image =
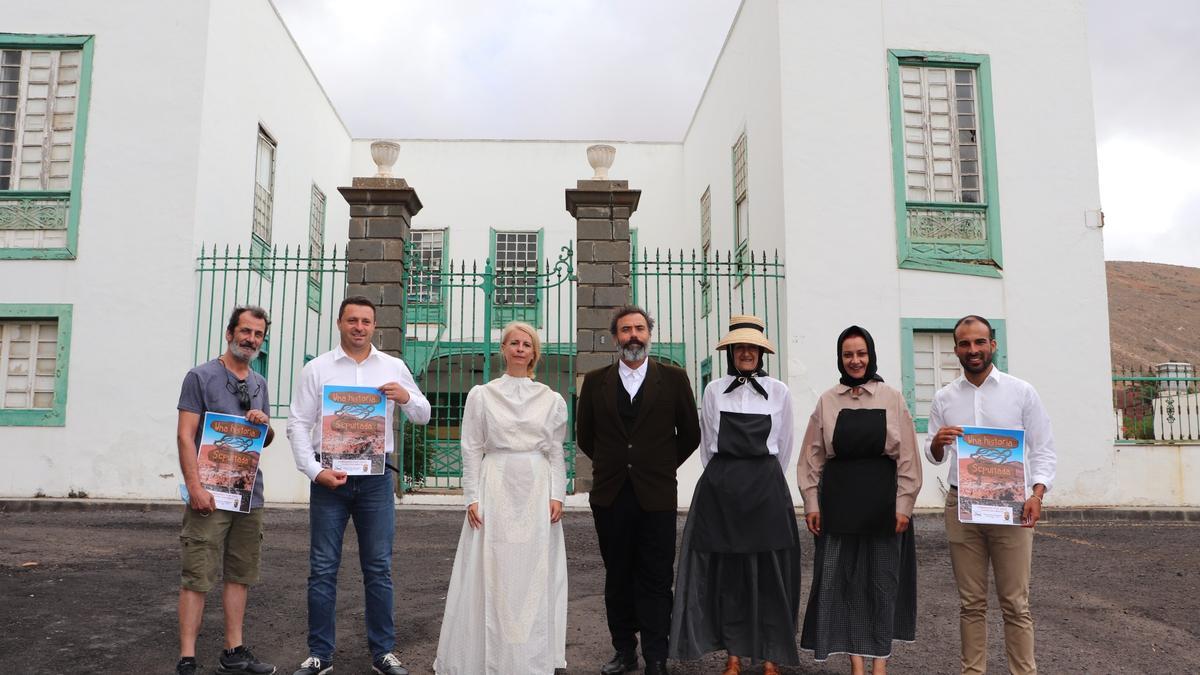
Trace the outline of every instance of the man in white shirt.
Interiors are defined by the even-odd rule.
[[[959,320],[954,329],[956,354],[965,373],[935,394],[929,416],[926,456],[936,465],[950,459],[949,479],[950,487],[945,510],[945,525],[960,602],[961,673],[980,674],[986,672],[987,648],[986,619],[988,596],[988,561],[994,570],[997,594],[1004,618],[1006,654],[1010,673],[1025,675],[1037,673],[1034,655],[1034,625],[1028,604],[1034,526],[1040,518],[1044,494],[1050,489],[1055,475],[1056,457],[1050,420],[1035,389],[1029,383],[997,370],[991,362],[996,345],[990,323],[981,316],[969,315]],[[956,439],[963,435],[962,425],[1025,430],[1026,499],[1022,511],[1022,527],[959,523],[958,514]]]
[[[353,295],[342,302],[337,321],[341,344],[305,365],[294,393],[287,428],[297,468],[310,479],[310,573],[308,581],[308,657],[294,675],[323,675],[331,671],[334,651],[337,575],[341,560],[342,545],[347,521],[353,517],[358,541],[365,593],[367,636],[375,672],[384,675],[408,675],[393,652],[395,641],[391,564],[395,519],[393,479],[386,474],[348,476],[345,472],[323,467],[319,460],[322,429],[322,398],[324,385],[376,387],[387,399],[385,450],[388,454],[394,451],[394,409],[397,404],[411,423],[427,424],[432,410],[403,361],[378,350],[370,342],[375,330],[375,307],[368,298]]]

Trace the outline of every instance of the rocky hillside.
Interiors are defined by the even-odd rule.
[[[1200,268],[1142,262],[1106,261],[1112,359],[1114,368],[1141,367],[1167,361],[1184,361],[1200,366]]]

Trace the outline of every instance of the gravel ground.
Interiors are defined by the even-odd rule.
[[[161,506],[21,509],[16,501],[0,507],[0,673],[170,673],[177,656],[178,510]],[[1196,620],[1200,594],[1200,522],[1050,521],[1037,529],[1032,595],[1042,673],[1200,673],[1200,625]],[[462,521],[461,512],[401,507],[398,513],[395,564],[398,653],[412,673],[431,673],[454,551]],[[247,642],[259,656],[289,674],[306,655],[307,510],[282,508],[268,511],[262,584],[252,589],[245,630]],[[919,618],[917,642],[896,645],[890,673],[958,673],[957,603],[940,515],[923,514],[916,518],[919,566]],[[602,600],[603,570],[589,511],[568,511],[565,516],[570,592],[567,655],[569,673],[595,673],[610,654]],[[348,535],[339,590],[337,673],[369,673],[355,537]],[[211,673],[222,641],[219,592],[210,594],[197,653]],[[1000,614],[993,596],[989,625],[991,672],[1005,672]],[[788,673],[846,673],[850,668],[844,656],[818,665],[802,652],[802,665]],[[716,653],[699,662],[673,664],[674,673],[719,673],[725,655]],[[811,570],[811,541],[805,536],[804,598]]]

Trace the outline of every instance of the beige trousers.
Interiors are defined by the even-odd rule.
[[[981,675],[987,671],[987,615],[989,583],[988,568],[990,560],[995,579],[997,595],[1004,619],[1005,643],[1009,672],[1016,675],[1034,675],[1037,671],[1035,660],[1034,626],[1029,606],[1029,589],[1034,529],[1015,526],[963,524],[959,522],[957,511],[958,497],[957,490],[952,488],[947,497],[945,512],[945,525],[953,570],[960,598],[961,667],[963,675]]]

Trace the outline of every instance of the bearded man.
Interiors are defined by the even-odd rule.
[[[249,587],[259,581],[263,522],[263,474],[257,471],[251,495],[249,513],[218,510],[213,496],[201,485],[197,457],[204,415],[209,412],[243,416],[252,424],[270,424],[270,406],[266,379],[250,367],[259,355],[270,324],[267,313],[258,306],[237,306],[231,313],[224,336],[228,348],[221,356],[191,369],[184,378],[178,403],[177,446],[181,472],[188,495],[180,538],[182,553],[181,585],[178,604],[180,656],[175,675],[193,675],[200,670],[195,653],[206,597],[221,575],[224,622],[224,650],[218,657],[217,673],[224,675],[269,675],[277,670],[274,665],[260,661],[243,645],[242,631]],[[265,443],[269,446],[275,434],[268,425]]]
[[[615,655],[600,671],[606,675],[636,670],[639,634],[646,675],[666,674],[667,642],[670,630],[677,502],[677,468],[694,452],[700,441],[698,414],[691,383],[685,370],[648,359],[654,322],[641,307],[625,306],[615,313],[609,328],[619,350],[619,362],[590,372],[585,376],[578,400],[576,441],[579,449],[593,461],[593,486],[589,497],[606,572],[605,587],[606,612]]]

